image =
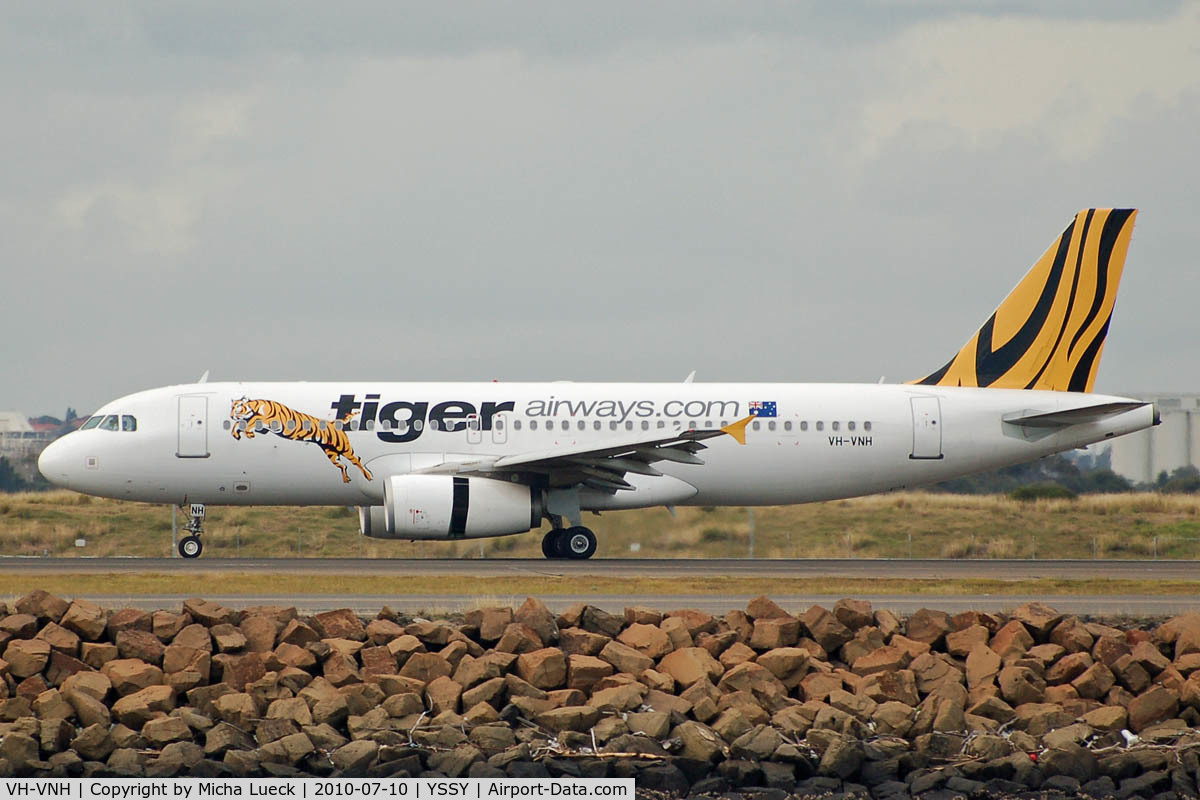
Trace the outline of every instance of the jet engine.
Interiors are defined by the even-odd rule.
[[[359,507],[360,530],[364,536],[387,539],[426,540],[491,537],[525,532],[541,524],[543,513],[541,492],[526,485],[485,478],[433,475],[398,475],[384,481],[384,506]]]

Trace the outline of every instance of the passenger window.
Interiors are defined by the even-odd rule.
[[[625,429],[628,430],[633,430],[633,422],[631,421],[626,421],[625,425]]]
[[[641,427],[643,431],[648,430],[650,426],[648,421],[643,421],[642,420]]]
[[[697,424],[699,424],[694,420],[689,420],[688,424],[689,428],[689,429],[694,430],[697,428]]]
[[[424,426],[424,420],[420,419],[412,420],[412,426],[414,430],[419,431],[423,430]]]
[[[522,424],[520,420],[514,420],[513,427],[514,430],[520,430],[522,426]]]
[[[855,431],[856,427],[856,425],[854,421],[850,421],[847,423],[847,427],[849,431]]]
[[[776,430],[776,422],[774,421],[769,421],[768,424],[768,428],[771,432]]]
[[[761,425],[760,421],[757,420],[752,423],[752,429],[756,431],[761,429]]]
[[[793,425],[791,421],[785,421],[784,424],[784,430],[789,432],[793,429]]]
[[[568,420],[562,420],[561,425],[561,429],[564,431],[570,430],[569,429],[570,424]]]
[[[318,428],[322,431],[327,430],[328,426],[328,422],[325,420],[320,420],[318,423]]]
[[[344,429],[344,424],[342,420],[335,420],[333,423],[334,428],[340,431]],[[272,429],[278,432],[278,428],[279,424],[278,421],[272,422]]]
[[[577,424],[578,430],[582,431],[586,429],[586,425],[585,421],[581,420],[579,420]]]
[[[497,430],[504,430],[504,421],[501,419],[494,419],[494,428]]]
[[[817,431],[823,431],[824,427],[823,421],[817,421],[815,425]]]
[[[597,431],[601,430],[602,426],[601,422],[599,420],[595,420],[593,424],[593,429]]]
[[[808,429],[808,422],[806,421],[801,421],[800,426],[800,430],[803,431],[807,431]]]
[[[841,424],[837,421],[832,421],[831,426],[833,431],[838,431]]]
[[[665,428],[665,422],[664,422],[660,420],[657,424],[657,429],[661,429]]]
[[[618,429],[618,423],[615,421],[610,421],[610,430],[615,431]]]
[[[119,427],[118,419],[118,415],[107,415],[104,419],[100,426],[101,430],[117,431]]]
[[[369,431],[374,430],[375,426],[375,420],[367,419],[364,424],[365,429]]]
[[[121,419],[123,431],[137,431],[137,423],[135,417],[128,415],[123,415]]]
[[[868,432],[872,430],[872,425],[870,421],[865,421],[863,424],[863,429]]]
[[[389,420],[386,419],[382,421],[381,426],[383,430],[391,430],[393,423]],[[308,430],[310,426],[307,420],[304,423],[305,430]]]
[[[532,419],[529,423],[530,430],[537,430],[538,426],[537,421]]]
[[[223,427],[226,431],[231,429],[232,425],[230,420],[224,420],[223,423]]]
[[[91,416],[79,430],[85,430],[94,428],[99,425],[103,418],[102,416]]]
[[[270,427],[273,432],[278,433],[282,432],[282,424],[277,420],[275,420],[270,423]]]

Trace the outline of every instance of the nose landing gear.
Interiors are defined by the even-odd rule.
[[[178,542],[178,551],[181,557],[191,559],[199,557],[203,549],[201,538],[203,532],[202,526],[206,510],[204,504],[194,503],[189,506],[189,520],[184,529],[190,533]]]
[[[566,558],[578,560],[589,559],[597,550],[597,540],[595,534],[590,530],[580,525],[566,529],[553,529],[546,534],[542,541],[542,550],[545,557],[549,559],[559,559]]]

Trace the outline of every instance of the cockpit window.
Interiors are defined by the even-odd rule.
[[[100,430],[117,431],[119,427],[118,415],[107,415],[100,425]]]
[[[103,418],[103,416],[92,416],[81,426],[80,430],[85,430],[93,428],[99,425]]]
[[[135,417],[131,415],[123,415],[121,418],[121,431],[137,431],[137,422]]]

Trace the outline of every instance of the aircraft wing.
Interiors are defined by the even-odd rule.
[[[1057,428],[1100,421],[1109,417],[1149,405],[1145,402],[1113,402],[1047,413],[1036,413],[1005,419],[1004,421],[1012,424],[1036,428]]]
[[[750,416],[722,428],[684,430],[669,432],[655,431],[624,438],[614,437],[611,441],[553,448],[510,455],[459,461],[448,461],[419,471],[428,474],[535,474],[547,476],[552,487],[578,485],[612,493],[635,488],[624,479],[627,472],[656,477],[663,475],[653,464],[662,461],[698,465],[705,463],[697,454],[706,449],[705,440],[728,434],[744,445],[746,425],[755,417]]]

